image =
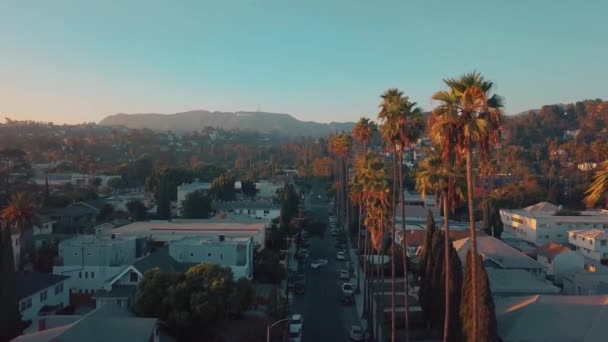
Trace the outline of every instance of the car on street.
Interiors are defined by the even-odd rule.
[[[288,341],[291,342],[301,342],[302,340],[302,329],[300,328],[290,326],[289,331],[289,336]]]
[[[353,285],[350,283],[343,283],[342,286],[342,291],[343,295],[353,295],[354,291]]]
[[[310,264],[311,268],[316,269],[327,265],[328,261],[325,259],[317,259]]]
[[[350,272],[346,269],[341,269],[339,273],[339,278],[342,280],[346,280],[350,279]]]
[[[350,330],[349,332],[349,336],[352,341],[355,341],[360,342],[364,340],[364,335],[362,327],[358,325],[352,325]]]
[[[300,314],[294,314],[290,317],[289,322],[290,329],[293,327],[297,328],[300,330],[302,329],[303,325],[303,316]]]
[[[336,259],[339,260],[345,260],[345,255],[344,251],[338,251],[336,254]]]

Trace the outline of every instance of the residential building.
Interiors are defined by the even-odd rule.
[[[71,276],[70,287],[72,293],[80,293],[91,295],[97,290],[102,288],[108,279],[112,278],[134,262],[137,254],[137,243],[135,237],[112,235],[80,235],[68,240],[60,242],[58,248],[59,259],[53,269],[54,274]]]
[[[601,262],[608,261],[608,232],[603,229],[580,229],[576,230],[568,231],[570,244],[574,245],[577,252],[588,258]]]
[[[549,243],[538,248],[537,253],[537,261],[545,267],[547,277],[554,280],[558,284],[562,283],[562,277],[573,272],[584,269],[584,256],[564,246],[553,243]]]
[[[135,222],[127,225],[115,228],[111,232],[117,235],[146,237],[158,242],[166,242],[174,240],[179,240],[185,237],[214,237],[220,235],[224,235],[227,239],[232,238],[244,238],[253,237],[253,242],[258,248],[263,249],[266,241],[266,231],[270,226],[270,221],[266,220],[260,220],[249,218],[230,218],[228,219],[216,219],[188,220],[184,219],[168,221]]]
[[[563,277],[563,290],[564,294],[569,295],[589,296],[590,295],[608,295],[608,269],[601,269],[600,271],[594,272],[590,272],[586,270],[580,270],[571,273]]]
[[[182,210],[182,202],[186,199],[187,195],[198,190],[208,193],[213,185],[207,182],[194,182],[192,183],[186,183],[182,184],[177,187],[177,207],[178,215],[182,215],[181,208]]]
[[[235,279],[243,277],[250,279],[253,277],[253,238],[227,238],[223,235],[210,238],[188,237],[181,240],[173,241],[169,242],[169,255],[174,258],[177,262],[195,264],[205,262],[217,264],[231,268]]]
[[[145,273],[153,269],[157,269],[163,272],[184,272],[193,264],[179,263],[169,254],[169,246],[164,246],[152,253],[146,255],[138,259],[131,265],[126,268],[115,276],[111,278],[104,284],[103,288],[97,291],[94,296],[97,307],[109,304],[117,305],[125,308],[129,307],[136,292],[138,283],[143,279]]]
[[[13,253],[13,259],[15,270],[18,270],[21,264],[21,257],[20,234],[16,233],[18,234],[11,234],[11,241]]]
[[[47,234],[52,234],[53,232],[53,227],[56,222],[56,221],[47,216],[41,216],[37,219],[39,220],[33,226],[33,234],[34,236]]]
[[[407,228],[411,226],[406,226],[407,232],[406,239],[407,244],[408,248],[408,255],[411,257],[422,255],[422,250],[424,246],[424,242],[426,238],[426,230],[421,228]],[[467,229],[450,229],[449,233],[450,235],[450,240],[454,241],[459,240],[470,237],[470,231]],[[396,234],[396,241],[402,245],[403,235],[398,223],[397,227],[398,227]],[[478,237],[482,236],[486,236],[486,234],[482,232],[478,232],[477,235]],[[437,227],[440,229],[443,227]]]
[[[277,197],[277,190],[281,189],[287,184],[283,181],[261,181],[255,184],[258,191],[255,198],[264,199],[273,199]]]
[[[564,244],[568,242],[568,231],[578,229],[608,228],[608,211],[600,210],[590,210],[581,212],[580,215],[572,216],[555,215],[561,208],[547,202],[542,202],[522,209],[512,210],[500,210],[501,219],[504,225],[504,229],[509,232],[514,236],[528,241],[540,246],[551,242],[559,244]]]
[[[592,342],[605,341],[608,334],[608,327],[605,323],[608,319],[608,296],[566,296],[544,295],[530,295],[532,296],[495,298],[495,308],[497,321],[498,333],[503,342],[514,342],[524,341],[528,342],[567,341]]]
[[[175,341],[172,337],[167,334],[160,321],[155,318],[134,317],[130,312],[118,306],[110,305],[104,305],[85,315],[65,316],[56,317],[52,316],[39,318],[32,326],[34,331],[17,337],[11,342],[79,342],[83,341],[94,342],[118,341],[141,342]]]
[[[280,216],[280,204],[279,204],[273,200],[265,199],[259,200],[251,200],[229,201],[214,201],[212,205],[213,209],[219,214],[221,213],[225,214],[227,218],[238,217],[247,217],[257,219],[273,219]]]
[[[19,304],[19,308],[23,321],[29,321],[39,316],[55,312],[64,307],[69,305],[69,277],[65,276],[46,273],[34,272],[20,272],[16,273],[17,297]]]
[[[482,256],[484,264],[487,268],[514,269],[519,269],[527,271],[537,276],[544,276],[544,267],[533,259],[495,238],[488,236],[477,236],[477,252]],[[464,267],[466,267],[466,256],[471,244],[470,237],[452,242]]]

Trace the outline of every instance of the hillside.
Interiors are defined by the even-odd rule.
[[[326,124],[314,122],[306,122],[298,120],[287,114],[282,114],[258,112],[211,112],[200,110],[171,114],[122,114],[111,115],[98,122],[103,126],[123,126],[128,128],[139,129],[145,128],[157,131],[189,132],[202,129],[206,127],[218,127],[229,130],[237,129],[269,133],[274,132],[283,136],[325,136],[333,132],[345,130],[350,131],[354,123],[333,123]]]

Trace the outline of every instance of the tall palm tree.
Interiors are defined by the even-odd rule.
[[[355,141],[361,145],[362,153],[365,153],[367,149],[367,145],[371,141],[372,135],[376,127],[375,126],[374,122],[367,118],[361,117],[354,127],[353,126],[352,136]]]
[[[594,207],[600,199],[608,193],[608,159],[607,161],[602,162],[598,171],[597,170],[593,177],[593,182],[590,187],[586,191],[586,196],[583,202],[589,207]],[[607,198],[606,206],[608,206],[608,200]]]
[[[343,219],[339,221],[344,224],[348,216],[347,182],[348,164],[348,158],[352,149],[352,137],[346,133],[341,133],[330,137],[330,151],[338,157],[338,167],[339,207],[340,208],[338,217]]]
[[[454,209],[457,202],[464,197],[465,185],[465,177],[460,167],[456,169],[453,159],[444,160],[436,149],[426,149],[427,157],[420,162],[418,171],[416,177],[416,187],[423,197],[430,193],[435,194],[435,201],[437,205],[440,193],[441,195],[444,223],[444,259],[445,299],[443,337],[443,341],[446,342],[450,339],[449,325],[450,326],[451,296],[450,292],[456,289],[450,289],[451,270],[450,268],[449,227],[449,208]]]
[[[36,212],[32,199],[24,193],[20,192],[13,195],[9,200],[7,207],[6,207],[0,211],[0,220],[5,228],[13,231],[19,234],[20,246],[25,246],[25,240],[26,230],[29,226],[31,224],[35,222]]]
[[[474,213],[472,169],[473,149],[476,148],[480,153],[482,158],[486,158],[490,150],[490,146],[499,138],[502,119],[502,99],[497,95],[491,94],[493,83],[484,79],[477,71],[463,75],[456,79],[445,79],[444,82],[448,88],[434,94],[432,98],[440,103],[433,111],[429,120],[430,131],[437,136],[443,146],[453,146],[457,151],[458,162],[463,154],[466,163],[467,195],[470,225],[471,245],[471,250],[474,256],[477,256],[476,235]],[[472,318],[473,341],[478,341],[478,313],[477,296],[471,296]],[[478,281],[476,273],[474,271],[471,284],[472,293],[477,293]],[[472,264],[466,266],[476,270],[477,257],[472,257]],[[445,159],[450,150],[442,150],[442,154]]]

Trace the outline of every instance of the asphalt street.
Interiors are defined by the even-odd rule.
[[[355,306],[344,306],[341,302],[342,297],[341,286],[343,282],[338,277],[339,270],[344,267],[344,262],[336,260],[335,240],[331,235],[328,228],[323,238],[316,236],[311,238],[311,244],[308,249],[309,255],[308,261],[305,263],[306,285],[304,294],[295,295],[292,305],[292,313],[298,313],[304,315],[303,334],[302,332],[303,341],[309,342],[318,341],[349,341],[349,328],[354,324],[359,324]],[[319,200],[318,195],[321,189],[313,189],[313,195],[308,197],[305,202],[306,209],[312,211],[310,215],[328,223],[328,203],[324,196]],[[317,269],[310,268],[310,261],[320,259],[328,259],[328,264],[324,267]],[[351,277],[351,283],[355,279]]]

